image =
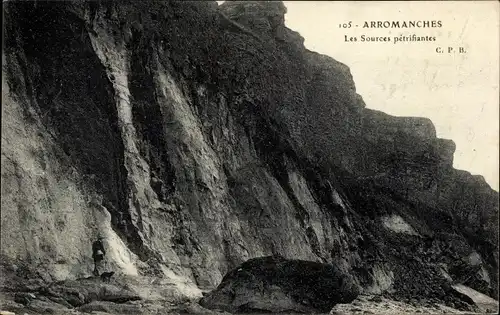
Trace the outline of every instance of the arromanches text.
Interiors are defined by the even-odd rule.
[[[362,28],[438,28],[442,27],[442,21],[438,20],[438,21],[433,20],[431,21],[426,21],[421,20],[417,21],[365,21]]]

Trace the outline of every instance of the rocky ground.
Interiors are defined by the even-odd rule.
[[[196,301],[170,294],[169,284],[146,277],[131,277],[119,276],[104,284],[101,279],[94,277],[50,283],[46,283],[41,280],[13,278],[9,279],[14,281],[2,281],[2,292],[0,292],[0,308],[1,314],[55,314],[59,315],[92,313],[97,314],[222,314],[219,312],[215,312],[205,309],[198,305]],[[3,280],[9,278],[2,275]]]
[[[490,305],[491,308],[479,308],[474,311],[468,311],[458,310],[442,304],[441,303],[427,302],[418,302],[414,300],[408,303],[391,300],[380,296],[368,296],[364,295],[358,297],[356,300],[349,304],[337,304],[330,313],[332,315],[363,314],[447,314],[478,314],[497,313],[498,307],[498,302],[496,306]]]
[[[42,269],[38,269],[23,265],[6,264],[4,260],[0,260],[0,311],[18,314],[81,314],[85,313],[110,314],[219,314],[203,308],[193,300],[179,294],[175,283],[155,277],[117,275],[112,277],[109,282],[104,282],[98,277],[86,277],[74,280],[58,281],[50,281]]]
[[[221,314],[228,315],[232,313],[218,311],[214,311],[201,307],[196,301],[172,302],[161,300],[129,300],[121,302],[115,301],[95,300],[77,307],[65,304],[62,299],[52,296],[48,296],[38,293],[23,293],[1,292],[0,297],[0,315],[21,314],[51,314],[62,315],[91,313],[96,314],[198,314],[216,315]],[[412,303],[405,303],[391,300],[378,296],[368,296],[362,295],[350,304],[339,304],[334,307],[329,314],[334,315],[363,314],[404,314],[408,315],[421,314],[496,314],[495,309],[479,310],[475,312],[458,310],[441,304],[431,303],[424,304]],[[107,290],[115,290],[119,286],[106,285]],[[284,315],[299,314],[301,313],[280,313]],[[104,294],[100,299],[109,298]],[[72,288],[79,288],[78,284]],[[252,313],[256,315],[260,313]]]
[[[1,264],[0,301],[0,315],[21,314],[54,314],[58,315],[91,313],[98,314],[202,314],[208,315],[246,313],[258,314],[259,310],[266,313],[295,314],[303,313],[324,314],[340,315],[349,314],[475,314],[496,313],[498,309],[498,301],[463,285],[455,285],[454,289],[471,298],[473,302],[467,310],[450,307],[438,300],[429,301],[414,299],[406,301],[396,301],[381,295],[358,294],[347,285],[345,279],[341,281],[345,285],[338,288],[331,300],[314,300],[323,294],[321,286],[306,282],[304,277],[324,276],[330,272],[317,263],[297,261],[287,261],[282,258],[266,258],[249,260],[225,276],[223,281],[217,289],[209,293],[204,293],[203,299],[180,296],[173,283],[154,277],[116,275],[108,282],[104,282],[98,277],[88,277],[79,279],[53,282],[44,280],[43,272],[13,265]],[[351,295],[343,301],[338,300],[344,291]],[[346,276],[339,273],[331,276],[339,279]],[[320,307],[313,307],[317,301],[322,307],[322,313],[318,313]],[[283,282],[283,277],[290,277],[291,281]],[[332,307],[326,307],[330,302]]]

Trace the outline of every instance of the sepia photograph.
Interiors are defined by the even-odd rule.
[[[496,1],[265,1],[3,0],[2,46],[0,281],[0,315],[169,314],[226,315],[302,314],[329,315],[499,314],[499,89],[500,3]]]

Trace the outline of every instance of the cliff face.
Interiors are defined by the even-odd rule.
[[[438,289],[448,275],[490,295],[496,294],[498,261],[497,242],[498,195],[480,178],[452,168],[454,142],[437,138],[433,125],[428,119],[393,117],[367,108],[357,92],[348,67],[329,57],[305,50],[302,36],[284,26],[285,8],[281,2],[228,2],[218,7],[215,2],[72,2],[11,2],[4,4],[6,25],[2,91],[2,259],[36,266],[54,280],[87,276],[92,268],[90,246],[97,233],[104,235],[111,265],[127,275],[153,275],[172,279],[181,293],[200,297],[200,289],[215,287],[227,271],[249,258],[277,254],[290,258],[335,263],[342,271],[353,274],[358,285],[366,292],[390,292],[400,299],[419,291],[422,296],[442,297]],[[455,263],[463,259],[466,269]]]

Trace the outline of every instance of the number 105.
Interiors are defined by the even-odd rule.
[[[339,24],[339,28],[351,28],[352,26],[352,21],[350,21],[347,23]]]

